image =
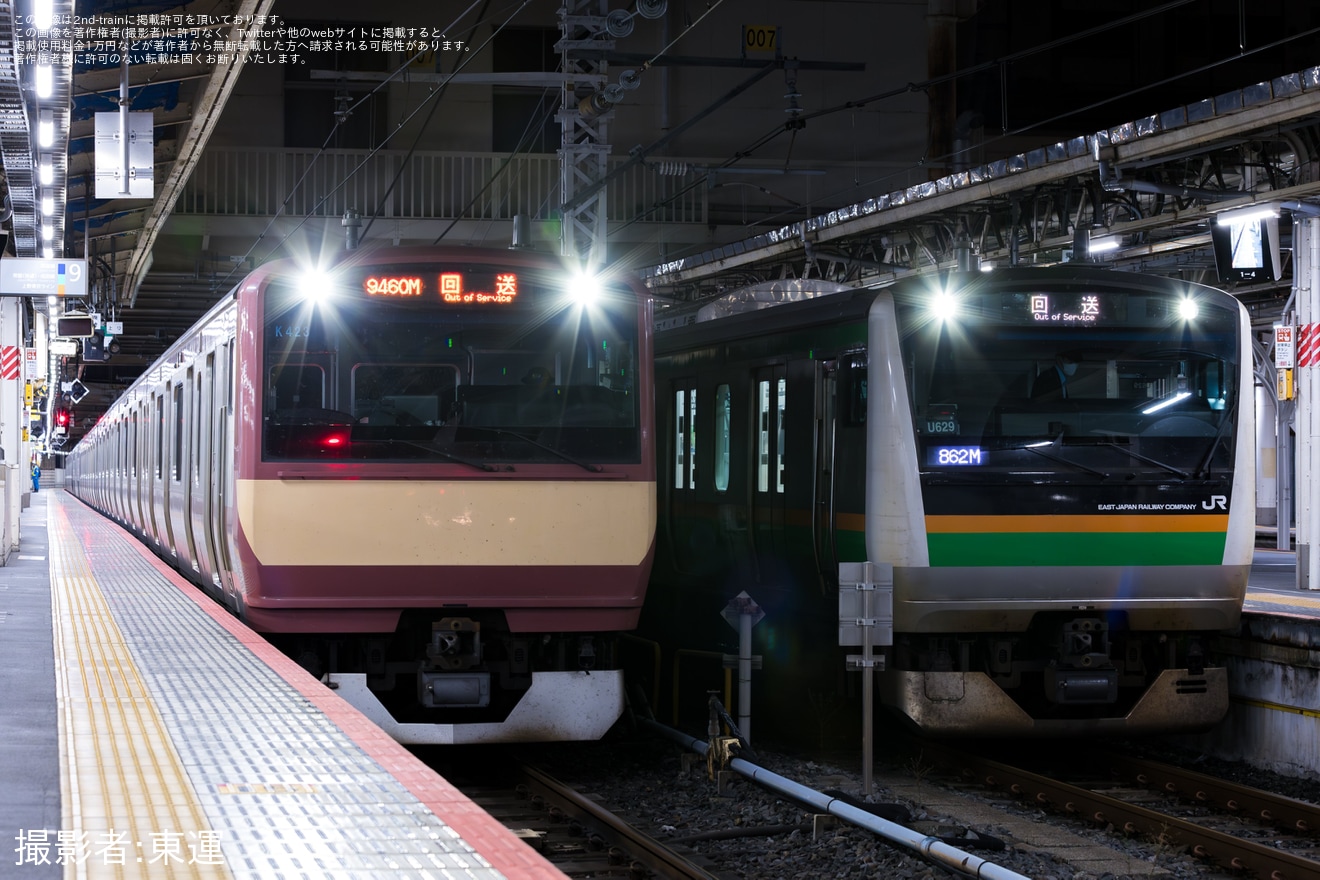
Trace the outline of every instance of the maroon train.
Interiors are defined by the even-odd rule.
[[[402,741],[440,743],[594,739],[622,714],[624,696],[612,636],[637,624],[651,566],[656,505],[650,299],[631,280],[586,278],[543,253],[444,248],[361,251],[316,274],[288,260],[256,269],[206,315],[124,394],[68,456],[67,484],[73,494],[130,529],[174,565]]]

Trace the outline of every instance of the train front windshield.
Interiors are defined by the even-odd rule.
[[[1158,290],[1068,288],[1064,291],[1023,287],[991,288],[936,305],[931,299],[898,303],[903,349],[922,472],[960,481],[1047,472],[1065,480],[1167,480],[1221,477],[1232,470],[1234,437],[1231,428],[1239,397],[1239,313],[1218,298]]]
[[[271,284],[264,299],[264,456],[266,460],[356,460],[454,463],[484,469],[505,469],[531,463],[575,463],[585,465],[640,462],[638,398],[636,392],[639,302],[627,287],[607,288],[587,300],[583,292],[525,270],[418,265],[347,273],[305,287],[291,281]]]

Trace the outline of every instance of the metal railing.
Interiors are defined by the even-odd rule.
[[[292,149],[208,148],[197,165],[176,206],[174,213],[263,217],[272,215],[338,217],[350,209],[387,219],[508,220],[519,213],[540,220],[556,218],[560,200],[560,162],[555,154],[508,155],[491,153],[427,152]],[[644,215],[648,222],[707,223],[707,188],[691,185],[688,178],[661,175],[655,168],[638,166],[610,180],[608,198],[609,220],[622,223]],[[623,157],[611,160],[612,167],[627,161]]]

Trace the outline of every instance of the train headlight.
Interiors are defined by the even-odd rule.
[[[931,300],[930,310],[931,314],[937,321],[944,322],[951,320],[958,315],[958,299],[952,294],[946,291],[938,291]]]
[[[572,274],[566,288],[569,299],[575,305],[582,307],[592,306],[600,299],[602,292],[602,285],[599,277],[591,273],[583,271],[579,271]]]
[[[1179,306],[1179,313],[1182,319],[1189,321],[1193,320],[1199,315],[1199,307],[1196,301],[1190,298],[1185,298],[1180,301]]]
[[[307,301],[314,304],[322,302],[329,298],[333,287],[332,277],[327,273],[316,269],[304,271],[298,280],[298,289],[301,296]]]

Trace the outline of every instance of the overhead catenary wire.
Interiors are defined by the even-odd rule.
[[[440,100],[450,81],[446,80],[437,89],[426,117],[421,124],[395,174],[361,232],[361,237],[364,239],[387,202],[433,118],[440,105]],[[484,0],[485,5],[477,16],[477,20],[468,31],[464,39],[464,44],[468,45],[489,8],[490,0]],[[455,65],[455,73],[461,66]]]

